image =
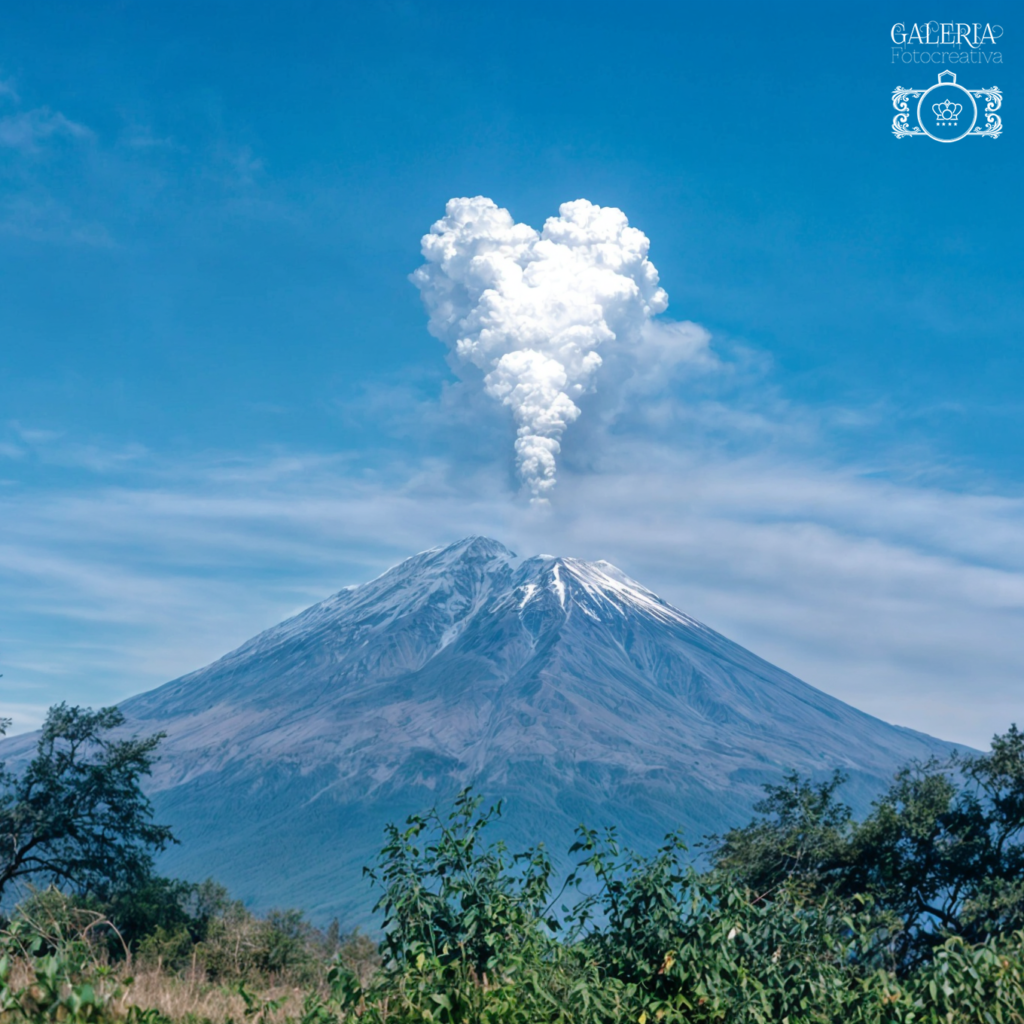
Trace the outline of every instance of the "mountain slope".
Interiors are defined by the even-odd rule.
[[[183,844],[167,854],[163,869],[198,877],[212,874],[258,906],[300,905],[322,918],[338,913],[346,924],[365,922],[372,899],[359,874],[378,847],[383,824],[447,798],[469,782],[488,797],[507,797],[506,828],[513,843],[545,840],[557,850],[566,848],[576,823],[617,823],[631,843],[648,847],[680,824],[692,838],[744,821],[765,783],[791,768],[820,775],[840,766],[852,776],[847,798],[861,807],[884,786],[899,763],[949,750],[938,740],[881,722],[821,693],[676,610],[607,563],[542,556],[521,560],[492,539],[474,538],[412,557],[370,583],[345,590],[261,635],[213,664],[121,705],[134,728],[168,732],[152,791],[161,816],[174,824]]]

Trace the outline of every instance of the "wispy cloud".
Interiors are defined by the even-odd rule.
[[[112,244],[106,226],[84,215],[56,191],[48,187],[46,168],[55,161],[48,159],[62,150],[69,150],[79,160],[84,158],[83,150],[92,150],[96,137],[91,129],[59,112],[43,106],[33,109],[16,111],[0,118],[0,150],[15,154],[5,168],[5,194],[0,201],[0,234],[40,242],[107,247]],[[0,96],[17,104],[21,101],[13,89],[4,90],[0,82]]]
[[[174,151],[181,152],[186,151],[184,147],[172,137],[159,135],[154,132],[151,127],[143,124],[133,123],[123,129],[118,139],[119,144],[133,149],[140,150]]]
[[[53,243],[102,248],[109,248],[115,244],[106,226],[102,223],[84,218],[60,200],[38,188],[0,200],[0,233],[36,242]]]
[[[16,421],[10,421],[7,426],[22,442],[32,445],[45,445],[58,440],[62,437],[62,432],[35,427],[27,427]]]
[[[8,734],[15,734],[36,728],[45,716],[47,709],[47,705],[28,703],[5,702],[3,708],[3,716],[8,718],[11,722],[11,726],[7,729]]]
[[[73,121],[60,112],[52,111],[45,106],[32,110],[15,113],[0,118],[0,145],[27,153],[38,153],[47,141],[62,138],[82,141],[94,138],[94,133],[86,126]]]
[[[857,469],[764,453],[721,460],[715,451],[683,452],[661,443],[620,438],[583,472],[567,466],[558,500],[547,515],[523,506],[506,469],[485,463],[474,469],[448,459],[391,460],[382,471],[364,457],[268,453],[261,457],[199,459],[174,465],[150,458],[132,480],[46,496],[15,492],[0,500],[5,542],[0,551],[7,635],[0,638],[9,683],[31,682],[55,698],[72,687],[93,688],[100,702],[141,690],[203,664],[266,626],[346,584],[363,581],[414,551],[471,533],[491,533],[526,554],[543,550],[612,560],[694,615],[812,683],[887,719],[977,745],[1015,716],[1024,654],[1018,640],[1024,620],[1024,500],[965,494],[878,479]]]
[[[1,173],[5,183],[0,203],[0,234],[34,243],[108,248],[139,243],[147,227],[160,218],[190,222],[198,232],[213,230],[218,219],[248,219],[274,222],[296,217],[296,203],[277,194],[263,158],[250,144],[240,140],[216,118],[208,119],[186,141],[158,126],[126,115],[122,130],[100,134],[72,112],[41,104],[25,110],[16,90],[0,85],[0,153],[5,154]]]

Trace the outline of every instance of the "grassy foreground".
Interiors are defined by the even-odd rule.
[[[613,835],[582,830],[572,851],[579,868],[558,893],[552,894],[553,867],[542,847],[514,855],[485,837],[495,811],[482,814],[467,793],[447,817],[434,812],[392,828],[372,877],[383,893],[384,937],[379,948],[365,936],[318,932],[294,913],[257,918],[230,902],[209,919],[201,942],[160,929],[115,957],[118,934],[110,920],[54,889],[30,897],[0,938],[0,1017],[4,1022],[37,1021],[145,1024],[227,1022],[320,1024],[434,1022],[617,1024],[621,1022],[748,1022],[752,1023],[1024,1022],[1024,932],[1015,929],[974,942],[932,930],[920,956],[897,955],[906,926],[867,894],[847,898],[793,869],[768,894],[755,892],[732,873],[718,868],[701,874],[686,866],[683,845],[673,836],[653,858],[621,852]],[[738,833],[722,847],[735,853]]]
[[[696,871],[679,836],[671,833],[654,856],[642,857],[621,848],[614,833],[579,828],[568,857],[574,871],[562,879],[543,846],[513,854],[487,833],[501,806],[484,811],[467,790],[448,813],[435,811],[387,828],[384,848],[367,875],[379,893],[382,939],[314,928],[295,910],[255,916],[214,883],[194,884],[143,874],[133,886],[85,889],[77,896],[53,887],[30,894],[0,934],[0,1024],[30,1021],[75,1024],[286,1024],[627,1024],[1024,1024],[1024,735],[1013,727],[985,754],[908,766],[860,823],[838,799],[841,776],[817,784],[794,777],[768,789],[752,823],[708,842],[709,869]]]
[[[65,951],[50,957],[5,961],[1,995],[4,1021],[121,1022],[132,1024],[235,1022],[324,1024],[348,1021],[381,1022],[655,1022],[712,1021],[763,1022],[1007,1022],[1024,1020],[1024,942],[1019,934],[1004,943],[971,949],[954,942],[941,950],[931,966],[902,981],[882,970],[864,975],[837,962],[835,949],[767,949],[756,935],[744,943],[728,937],[735,925],[699,953],[703,961],[688,960],[696,951],[670,952],[630,980],[602,970],[599,962],[580,951],[521,966],[509,973],[480,974],[466,962],[423,959],[397,972],[381,970],[361,986],[345,967],[332,968],[323,985],[302,987],[264,982],[256,989],[210,981],[201,968],[189,975],[146,966],[133,973],[125,963],[112,969],[96,962],[77,964],[73,952]]]

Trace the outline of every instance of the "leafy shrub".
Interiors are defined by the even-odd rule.
[[[120,1001],[130,980],[119,980],[110,968],[96,960],[94,947],[80,938],[63,941],[58,947],[49,949],[52,937],[39,935],[27,921],[15,921],[0,940],[0,1013],[5,1019],[68,1024],[101,1024],[124,1017]],[[13,978],[15,964],[28,965],[27,975],[19,986]]]
[[[754,890],[721,868],[701,875],[687,864],[686,849],[676,834],[650,859],[621,850],[612,831],[601,835],[582,827],[573,850],[580,859],[568,885],[583,896],[552,914],[551,863],[540,849],[511,855],[501,843],[487,843],[485,832],[499,810],[478,814],[479,803],[464,792],[448,816],[435,812],[410,818],[404,831],[393,826],[372,877],[384,889],[379,906],[385,913],[384,964],[368,983],[339,962],[330,973],[330,997],[311,996],[304,1009],[305,1024],[341,1022],[473,1024],[624,1024],[628,1022],[772,1024],[889,1024],[1024,1021],[1024,934],[1002,934],[974,944],[952,935],[933,945],[931,957],[910,966],[895,954],[902,922],[868,894],[845,895],[795,871],[775,881],[770,894]],[[818,803],[818,826],[846,828],[842,812],[829,821],[830,789],[803,791]],[[795,850],[786,833],[787,857]]]
[[[1024,735],[1012,728],[988,754],[909,766],[861,823],[838,799],[842,776],[816,783],[794,776],[769,789],[752,822],[719,840],[708,872],[694,870],[680,836],[672,833],[651,857],[621,848],[615,832],[580,828],[570,854],[576,865],[556,893],[554,865],[542,845],[515,854],[488,837],[501,805],[486,809],[466,790],[447,813],[434,810],[387,829],[384,848],[368,875],[379,890],[384,935],[379,947],[365,934],[341,935],[336,921],[323,933],[293,909],[256,916],[212,881],[198,885],[136,873],[133,886],[95,885],[78,895],[53,888],[32,892],[0,939],[0,1024],[21,1020],[101,1024],[168,1024],[155,1009],[125,1008],[131,960],[180,976],[179,988],[221,993],[217,1021],[292,1024],[296,998],[283,985],[306,989],[297,1024],[770,1024],[1024,1024]],[[184,1024],[212,1024],[195,998],[186,1010],[161,997],[160,1006]]]

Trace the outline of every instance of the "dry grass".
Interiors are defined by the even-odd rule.
[[[162,1015],[174,1021],[200,1022],[206,1020],[220,1024],[231,1020],[239,1024],[245,1020],[246,1005],[236,985],[215,984],[208,980],[200,963],[182,975],[169,973],[155,966],[133,969],[122,963],[102,985],[108,992],[123,986],[123,994],[114,1004],[119,1015],[133,1005],[143,1009],[155,1009]],[[267,1015],[266,1020],[279,1024],[284,1024],[286,1017],[296,1017],[300,1013],[306,990],[290,986],[274,985],[266,988],[252,986],[249,990],[261,1000],[286,1000],[278,1010]],[[35,976],[29,961],[19,958],[12,961],[9,979],[12,988],[20,989],[31,984]],[[126,987],[123,983],[128,978],[134,979]]]
[[[274,912],[260,919],[238,903],[227,903],[207,926],[202,943],[193,943],[189,933],[157,931],[131,950],[110,918],[98,911],[77,904],[74,898],[52,886],[43,890],[34,890],[19,904],[16,924],[0,933],[11,956],[10,988],[19,996],[23,1016],[54,1000],[51,975],[34,976],[31,951],[40,939],[44,950],[61,951],[46,970],[55,968],[60,1000],[85,980],[91,984],[115,1019],[133,1006],[182,1024],[247,1022],[246,1014],[274,1024],[300,1016],[305,999],[312,989],[327,999],[327,972],[335,959],[356,973],[364,987],[382,964],[375,941],[357,930],[342,937],[335,923],[325,934],[312,927],[296,911]],[[239,992],[238,979],[245,978],[245,997]],[[281,1001],[281,1006],[273,1011],[265,1004]],[[267,969],[271,962],[280,968],[273,973]],[[0,1024],[8,1023],[0,1012]]]
[[[218,1023],[233,1020],[238,1023],[244,1020],[245,1003],[235,987],[213,984],[206,979],[201,969],[188,972],[183,976],[172,975],[155,968],[148,968],[137,971],[124,999],[125,1005],[136,1005],[143,1009],[153,1008],[163,1015],[175,1021],[206,1019]],[[294,987],[274,986],[256,993],[263,1000],[287,999],[285,1004],[267,1019],[283,1023],[286,1016],[298,1016],[306,992]]]

